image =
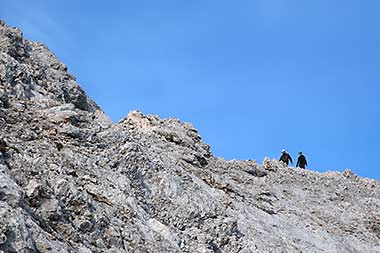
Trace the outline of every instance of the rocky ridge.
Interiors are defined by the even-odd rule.
[[[117,124],[112,123],[96,104],[88,98],[64,65],[42,44],[25,40],[20,31],[0,21],[0,141],[0,203],[0,251],[9,252],[380,252],[380,189],[378,181],[358,177],[350,171],[321,173],[305,170],[289,168],[275,160],[265,159],[262,165],[254,161],[228,161],[213,156],[209,146],[203,142],[198,132],[191,124],[133,111]]]

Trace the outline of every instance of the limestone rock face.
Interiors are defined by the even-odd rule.
[[[43,45],[25,40],[19,30],[7,26],[0,21],[0,138],[2,142],[0,153],[0,251],[9,252],[380,252],[380,194],[378,181],[357,177],[351,171],[322,173],[307,170],[288,168],[278,161],[266,159],[262,166],[253,161],[227,161],[213,156],[209,146],[203,142],[198,132],[191,124],[172,119],[161,119],[157,116],[147,116],[135,110],[117,124],[112,123],[96,104],[88,97],[62,63]]]

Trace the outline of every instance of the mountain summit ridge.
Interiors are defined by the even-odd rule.
[[[46,46],[24,39],[20,30],[8,26],[0,20],[0,139],[5,141],[0,147],[0,251],[9,252],[221,252],[380,252],[380,187],[377,181],[356,176],[351,171],[319,173],[314,171],[290,168],[275,160],[265,159],[262,165],[252,161],[228,161],[213,156],[209,145],[205,144],[193,125],[174,119],[162,119],[153,115],[144,115],[138,111],[131,112],[117,124],[112,123],[96,103],[87,96],[67,69]]]

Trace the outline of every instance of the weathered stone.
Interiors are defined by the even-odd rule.
[[[0,251],[9,252],[249,252],[380,252],[379,240],[380,232],[380,187],[378,181],[358,177],[350,171],[321,173],[307,170],[289,168],[283,163],[265,157],[262,166],[253,161],[228,161],[213,156],[209,145],[203,143],[200,134],[190,123],[183,123],[176,119],[164,119],[135,110],[117,124],[112,123],[94,102],[88,98],[64,65],[43,45],[25,40],[21,32],[0,22],[0,139],[7,137],[0,156]]]
[[[5,234],[0,234],[0,245],[2,245],[6,243],[7,239],[7,238]]]

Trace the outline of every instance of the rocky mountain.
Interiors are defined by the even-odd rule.
[[[350,171],[321,173],[313,171],[290,168],[274,160],[265,159],[262,165],[252,161],[228,161],[213,156],[208,145],[203,142],[198,132],[191,124],[172,119],[165,119],[135,111],[116,124],[112,123],[97,105],[84,92],[67,69],[46,46],[24,39],[20,30],[8,26],[1,20],[0,28],[0,251],[8,252],[229,252],[380,252],[380,191],[379,182],[358,177]]]

